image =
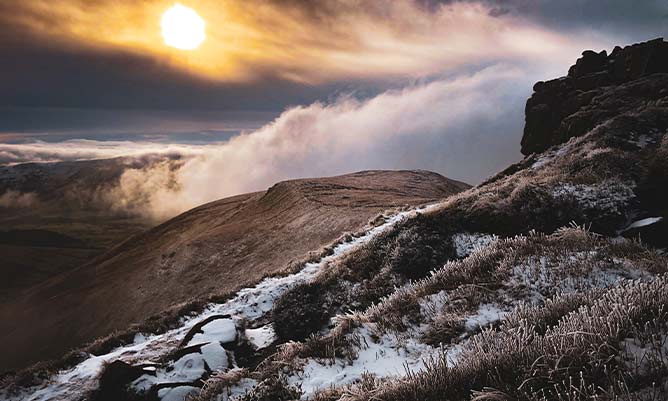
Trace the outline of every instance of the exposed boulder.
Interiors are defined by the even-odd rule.
[[[657,73],[668,73],[668,43],[659,38],[654,40],[629,46],[624,48],[616,47],[609,56],[605,50],[598,53],[590,50],[583,52],[582,57],[570,68],[567,76],[549,81],[535,83],[533,96],[526,103],[524,135],[521,144],[521,152],[526,155],[544,151],[551,146],[562,143],[573,137],[582,135],[614,114],[630,110],[641,103],[654,99],[663,89],[652,81],[645,85],[630,86],[632,93],[625,93],[624,102],[611,102],[601,109],[601,102],[597,102],[596,110],[585,110],[597,96],[609,91],[601,89],[614,85],[623,85]]]
[[[141,367],[133,366],[120,360],[116,360],[106,366],[100,377],[98,389],[92,394],[91,399],[95,401],[133,401],[142,399],[142,397],[129,390],[128,386],[135,380],[146,373]]]

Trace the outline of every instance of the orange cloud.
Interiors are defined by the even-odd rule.
[[[62,46],[115,48],[150,56],[159,61],[205,77],[221,81],[247,81],[268,74],[298,82],[317,83],[347,79],[414,77],[438,73],[470,63],[476,63],[503,58],[566,57],[571,58],[589,43],[575,42],[512,15],[493,16],[488,7],[480,4],[458,2],[427,9],[410,0],[378,0],[366,2],[343,0],[327,0],[316,3],[292,1],[247,0],[243,1],[183,0],[183,4],[194,9],[207,21],[207,39],[197,50],[180,52],[165,45],[160,34],[160,18],[163,12],[175,3],[171,0],[116,1],[65,0],[57,2],[46,0],[36,0],[28,2],[20,1],[0,7],[5,20],[28,30],[42,40]]]

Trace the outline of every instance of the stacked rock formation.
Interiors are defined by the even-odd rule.
[[[609,116],[594,98],[605,94],[611,86],[622,86],[655,74],[668,73],[668,43],[660,38],[654,40],[625,47],[616,47],[609,56],[605,50],[598,53],[588,50],[582,53],[582,57],[570,68],[567,76],[549,81],[535,83],[533,95],[526,102],[524,133],[521,144],[521,152],[526,155],[544,151],[553,145],[560,144],[575,136],[583,135]],[[629,85],[630,92],[638,92],[638,99],[648,100],[646,91],[658,93],[663,89],[657,87],[662,80],[654,80],[643,85]],[[630,108],[639,106],[634,101],[629,104],[614,105],[615,113],[620,112],[619,108]],[[596,113],[586,111],[587,107],[593,102],[598,103]]]

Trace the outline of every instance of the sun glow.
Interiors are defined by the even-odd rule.
[[[182,50],[196,50],[206,38],[205,28],[206,24],[204,20],[198,15],[196,11],[177,3],[173,6],[164,12],[161,20],[162,36],[166,45]]]

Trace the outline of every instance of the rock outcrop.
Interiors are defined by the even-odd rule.
[[[521,152],[526,155],[544,151],[551,146],[562,143],[573,137],[583,135],[612,115],[627,111],[664,96],[666,80],[642,80],[650,75],[668,73],[668,43],[660,38],[654,40],[625,47],[616,47],[609,56],[605,50],[599,53],[589,50],[582,53],[582,57],[570,68],[567,76],[544,82],[539,82],[534,85],[534,92],[526,104],[526,117],[524,133],[521,144]],[[610,96],[610,86],[615,86],[624,92],[623,101],[618,101]],[[599,98],[607,95],[606,99]]]

